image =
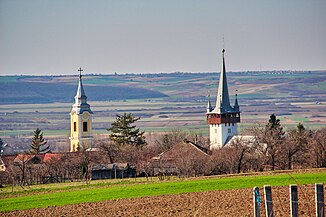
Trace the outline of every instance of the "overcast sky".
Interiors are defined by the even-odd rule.
[[[221,51],[224,37],[226,53],[227,71],[268,70],[319,70],[326,69],[326,0],[320,0],[179,0],[75,0],[0,0],[0,74],[74,74],[80,66],[84,68],[86,73],[142,73],[183,71],[188,72],[204,72],[221,71]]]

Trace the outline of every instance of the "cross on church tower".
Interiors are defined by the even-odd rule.
[[[81,72],[84,70],[80,67],[78,70],[80,74],[79,76],[81,80],[82,77]]]

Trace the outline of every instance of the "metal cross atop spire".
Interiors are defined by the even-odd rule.
[[[78,70],[80,73],[79,78],[80,76],[80,80],[82,77],[81,72],[84,70],[80,67]]]

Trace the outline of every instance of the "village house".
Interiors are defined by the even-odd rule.
[[[97,164],[92,166],[92,180],[106,179],[125,178],[131,178],[136,177],[136,168],[132,166],[128,163],[114,163],[112,164]]]
[[[157,156],[152,158],[149,163],[148,169],[148,173],[153,176],[162,175],[178,175],[185,176],[200,175],[198,171],[202,171],[208,161],[211,151],[192,142],[188,141],[183,141],[183,142],[176,144],[166,151],[161,153]]]

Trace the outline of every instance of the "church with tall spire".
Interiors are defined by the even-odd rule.
[[[81,72],[84,71],[79,67],[79,81],[76,95],[75,96],[75,101],[73,105],[72,104],[72,109],[70,113],[71,124],[70,143],[70,152],[75,152],[80,150],[85,149],[91,148],[93,143],[92,126],[92,115],[93,113],[90,106],[87,102],[87,97],[84,90],[82,82],[82,76]]]
[[[210,133],[210,149],[214,149],[223,147],[231,138],[237,134],[237,125],[240,121],[240,110],[236,93],[235,98],[234,106],[231,106],[229,96],[227,80],[226,74],[225,55],[225,51],[223,48],[222,53],[222,68],[219,81],[218,92],[216,98],[216,105],[213,109],[210,101],[210,97],[208,97],[208,102],[207,106],[206,119],[207,124],[209,124],[210,128],[209,135]]]

